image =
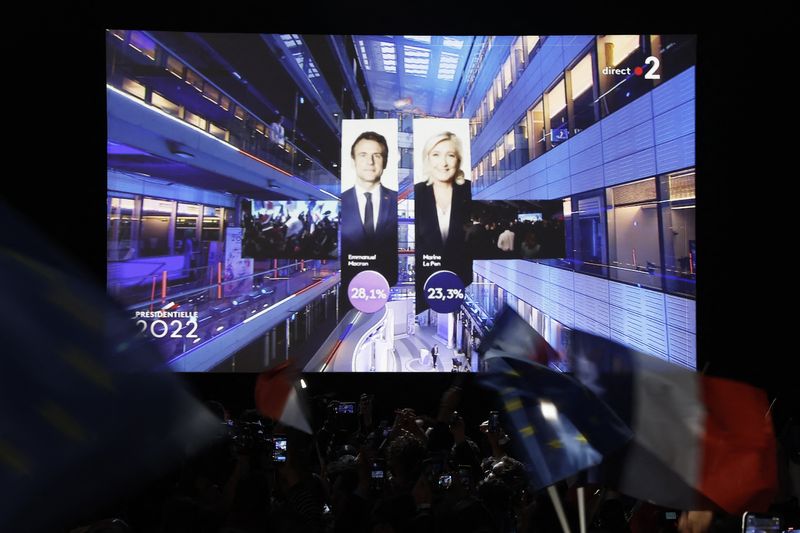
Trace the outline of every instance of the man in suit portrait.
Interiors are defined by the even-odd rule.
[[[385,187],[381,182],[381,177],[387,166],[389,152],[387,142],[384,136],[372,131],[367,131],[360,134],[352,144],[350,153],[356,176],[354,186],[344,191],[341,197],[341,212],[342,262],[343,270],[376,270],[385,276],[390,285],[396,284],[398,267],[397,250],[398,243],[397,202],[397,192]],[[350,265],[348,255],[362,255],[366,256],[375,254],[376,258],[369,266],[357,267]]]

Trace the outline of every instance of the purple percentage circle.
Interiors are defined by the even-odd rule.
[[[431,275],[426,281],[424,285],[424,291],[426,300],[430,308],[435,311],[441,313],[457,312],[464,300],[464,285],[461,279],[454,272],[447,270],[440,270]]]
[[[348,287],[348,299],[354,308],[365,313],[372,313],[382,309],[385,305],[389,298],[389,284],[385,277],[378,272],[370,270],[365,270],[357,274],[351,281]]]

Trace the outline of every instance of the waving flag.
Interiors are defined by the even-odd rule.
[[[606,339],[578,331],[571,331],[568,352],[577,378],[607,403],[634,431],[634,440],[618,463],[618,488],[630,495],[666,506],[685,509],[713,508],[713,504],[734,515],[747,511],[766,511],[777,490],[776,445],[765,392],[744,383],[700,375]]]
[[[487,372],[482,379],[485,385],[498,391],[501,397],[506,415],[518,437],[515,441],[524,449],[532,485],[538,489],[551,485],[582,470],[599,464],[605,456],[621,448],[632,436],[629,430],[615,414],[588,389],[569,376],[531,361],[542,357],[540,353],[525,353],[518,348],[523,345],[534,350],[552,350],[542,337],[511,309],[507,307],[499,318],[491,339],[480,348],[484,353]]]
[[[512,309],[508,306],[495,318],[495,326],[484,339],[478,349],[485,360],[496,356],[520,359],[538,363],[546,366],[552,362],[557,361],[561,358],[554,348],[549,345],[545,339]]]
[[[0,251],[0,288],[5,302],[0,308],[0,330],[3,340],[3,370],[0,377],[0,483],[6,488],[0,508],[0,531],[58,531],[72,529],[70,521],[80,519],[184,460],[216,437],[221,422],[184,388],[135,328],[134,323],[86,274],[0,202],[0,224],[15,231],[6,232]]]
[[[255,391],[255,399],[256,407],[262,415],[309,434],[313,433],[302,409],[295,385],[297,374],[290,362],[287,361],[275,367],[260,374],[257,380]]]

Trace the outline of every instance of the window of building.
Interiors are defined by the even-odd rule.
[[[562,209],[564,224],[565,245],[564,256],[565,257],[553,260],[553,266],[570,269],[575,269],[575,249],[574,228],[572,212],[572,197],[563,198]]]
[[[178,78],[183,79],[184,71],[184,65],[177,59],[171,56],[167,56],[166,66],[167,70]]]
[[[170,254],[170,228],[175,202],[145,198],[143,201],[139,240],[140,244],[140,257],[148,257],[166,255]]]
[[[134,80],[128,78],[124,78],[122,84],[122,89],[130,94],[139,98],[143,100],[146,98],[146,87],[142,84]]]
[[[302,52],[296,52],[292,54],[299,68],[306,76],[310,80],[320,76],[319,72],[312,58]]]
[[[130,198],[125,198],[112,197],[110,200],[110,205],[111,213],[115,215],[120,215],[118,214],[123,213],[132,214],[134,207],[134,199]]]
[[[494,89],[495,99],[496,103],[502,100],[504,94],[503,90],[502,71],[497,76],[494,81]]]
[[[161,109],[167,113],[176,117],[181,118],[182,112],[182,106],[179,105],[165,98],[156,92],[152,92],[151,101],[152,105]]]
[[[204,83],[202,78],[196,73],[190,69],[186,68],[186,76],[185,81],[193,87],[200,92],[202,92]]]
[[[535,50],[540,38],[539,36],[524,36],[525,49],[527,53],[527,56],[529,60]]]
[[[513,70],[512,66],[513,58],[513,48],[511,53],[505,62],[502,69],[504,83],[503,84],[503,89],[506,91],[511,84],[513,80],[512,75]]]
[[[660,80],[655,83],[662,83],[696,64],[696,55],[697,39],[696,35],[652,35],[650,39],[651,47],[650,53],[659,60],[658,68],[654,73],[660,74]],[[651,66],[642,67],[649,71]]]
[[[204,206],[203,211],[203,217],[201,239],[204,241],[219,241],[221,238],[221,229],[225,214],[225,209]]]
[[[638,35],[607,35],[600,38],[598,43],[603,49],[605,53],[605,59],[604,66],[613,67],[617,67],[634,52],[640,47],[640,40]]]
[[[132,259],[136,258],[136,247],[134,241],[132,241],[133,233],[133,229],[134,199],[125,198],[111,197],[109,202],[107,230],[107,259],[110,261],[120,261]]]
[[[230,108],[231,103],[229,98],[228,98],[224,95],[220,95],[219,106],[224,110],[228,111]]]
[[[489,90],[487,95],[488,111],[486,115],[487,121],[493,112],[495,107],[495,93],[492,85]]]
[[[591,125],[595,122],[595,113],[594,96],[592,88],[593,84],[592,58],[591,54],[586,54],[568,73],[571,82],[572,98],[571,97],[574,120],[573,133],[577,134]]]
[[[526,117],[523,115],[516,125],[513,130],[506,135],[506,149],[508,153],[509,163],[510,168],[515,170],[520,168],[528,162],[528,146],[527,125]]]
[[[634,68],[644,66],[645,55],[641,43],[641,37],[637,35],[609,35],[598,38],[597,43],[597,54],[598,72],[600,84],[598,92],[603,95],[600,101],[601,116],[607,116],[645,93],[653,87],[652,80],[633,74]],[[607,69],[616,69],[611,72]]]
[[[130,37],[129,46],[130,46],[151,60],[155,60],[156,56],[156,46],[155,42],[140,31],[132,31]]]
[[[262,135],[267,135],[266,132],[266,128],[264,124],[260,123],[256,123],[255,126],[255,130]]]
[[[197,228],[201,205],[178,203],[174,235],[175,254],[187,253],[188,249],[187,240],[195,240],[197,235]]]
[[[242,137],[233,132],[230,132],[228,138],[228,143],[236,147],[241,149],[245,149]]]
[[[244,121],[246,116],[246,112],[241,107],[237,105],[234,109],[234,117],[238,119]]]
[[[520,74],[524,69],[526,64],[526,59],[527,57],[524,52],[524,37],[518,37],[515,41],[512,47],[513,68],[515,73],[515,78],[518,78]]]
[[[496,167],[497,173],[497,179],[503,178],[507,173],[507,163],[505,150],[504,145],[503,136],[498,142],[497,142],[493,151],[496,155],[497,159]]]
[[[448,81],[453,81],[459,61],[460,55],[446,52],[441,52],[439,67],[437,75],[437,79]]]
[[[571,233],[567,238],[567,252],[573,259],[576,272],[606,277],[607,273],[606,223],[604,198],[602,190],[598,190],[574,195],[570,199],[569,205],[565,205],[565,218],[569,218],[566,229]],[[567,207],[572,211],[566,211]]]
[[[696,266],[695,187],[695,169],[682,170],[660,177],[661,193],[661,207],[664,263],[665,267],[665,290],[682,295],[692,296],[696,294]]]
[[[184,110],[184,120],[189,123],[201,129],[205,130],[207,126],[207,121],[202,117],[188,110]]]
[[[203,95],[206,98],[216,104],[219,102],[220,92],[214,87],[209,83],[204,84]]]
[[[551,145],[555,146],[565,141],[569,138],[569,133],[566,96],[565,87],[565,82],[563,79],[544,96],[547,100],[549,119],[549,126]]]
[[[403,45],[404,57],[404,69],[406,74],[423,77],[427,75],[430,61],[431,52],[429,49],[407,45]],[[386,72],[394,72],[387,67]],[[393,50],[395,45],[390,45]]]
[[[542,99],[528,111],[528,124],[530,125],[529,134],[529,152],[531,160],[545,153],[546,147],[545,127],[543,105],[543,99]]]
[[[192,204],[178,203],[177,206],[177,211],[176,211],[178,215],[184,215],[192,217],[196,217],[199,216],[201,210],[201,206],[197,204]]]
[[[608,222],[610,279],[661,289],[661,262],[660,258],[658,208],[655,177],[609,188],[606,192],[608,208],[607,215]]]
[[[462,49],[464,45],[464,40],[460,39],[450,36],[444,36],[443,39],[443,46],[449,47],[457,49]]]
[[[514,130],[512,130],[505,135],[505,147],[507,152],[511,152],[515,150],[515,141]]]
[[[214,136],[222,140],[227,141],[228,139],[229,132],[225,129],[218,126],[213,123],[209,123],[209,133]]]
[[[149,198],[144,198],[142,206],[143,214],[170,214],[172,211],[174,202]]]

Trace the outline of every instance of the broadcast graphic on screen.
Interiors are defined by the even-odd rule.
[[[352,280],[361,272],[370,271],[371,275],[358,277],[382,284],[381,276],[390,286],[397,283],[398,257],[398,221],[397,216],[398,194],[398,178],[397,171],[399,160],[397,145],[398,134],[396,121],[391,119],[364,119],[360,120],[343,120],[342,125],[341,176],[341,198],[342,284],[350,295],[350,302],[358,309],[360,304],[358,295],[367,290],[364,286],[350,287]],[[378,298],[385,301],[388,293]]]
[[[416,313],[420,313],[431,307],[428,295],[434,294],[437,302],[450,296],[463,301],[463,287],[472,282],[472,259],[465,247],[466,240],[465,229],[471,214],[472,189],[468,162],[471,158],[469,142],[469,122],[465,119],[415,119],[413,123],[414,129],[414,175],[416,282]],[[447,286],[438,287],[437,280],[445,280]],[[441,270],[450,274],[432,277]],[[447,292],[446,289],[460,290],[462,292]]]
[[[484,201],[476,200],[471,203],[470,219],[464,230],[464,245],[473,259],[505,259],[564,258],[566,253],[563,209],[563,202],[559,200],[526,201],[514,200],[498,201],[494,200]]]
[[[488,368],[480,344],[496,330],[501,313],[507,309],[542,340],[530,359],[568,372],[567,340],[571,331],[587,332],[683,367],[697,368],[696,295],[697,255],[695,178],[696,36],[647,34],[452,36],[448,35],[336,35],[213,33],[112,29],[107,31],[107,288],[172,370],[182,372],[259,372],[287,362],[303,372],[482,372]]]
[[[258,259],[285,258],[314,259],[338,259],[339,201],[252,201],[250,211],[244,208],[242,223],[244,229],[243,242],[243,256]]]

